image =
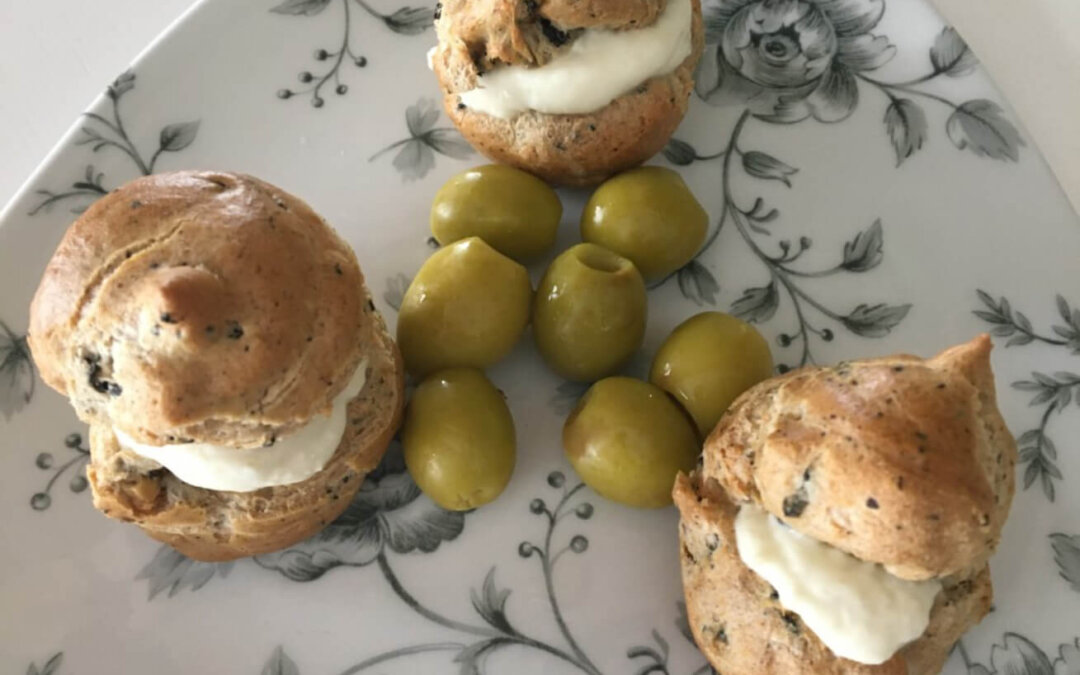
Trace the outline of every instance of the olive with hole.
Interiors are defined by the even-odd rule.
[[[678,173],[663,167],[645,166],[619,174],[600,185],[589,199],[581,217],[581,236],[584,241],[601,245],[631,260],[647,281],[658,280],[676,271],[692,259],[704,242],[708,224],[708,215]]]
[[[503,254],[522,262],[538,258],[550,249],[554,243],[562,212],[562,206],[555,191],[539,178],[513,167],[493,164],[470,169],[456,175],[446,182],[437,193],[432,204],[430,217],[431,231],[437,241],[444,245],[472,236],[478,236]]]
[[[561,254],[549,266],[538,287],[533,312],[533,330],[538,350],[552,369],[567,379],[589,382],[611,374],[624,364],[642,344],[647,314],[645,285],[641,275],[629,260],[597,245],[585,243],[574,246]]]
[[[516,461],[516,444],[513,420],[503,396],[479,370],[468,368],[454,368],[436,372],[424,380],[414,391],[406,413],[401,439],[406,466],[416,484],[435,503],[448,510],[468,510],[491,502],[503,491],[510,479]]]
[[[704,312],[691,317],[675,328],[658,350],[651,365],[649,380],[672,395],[692,416],[702,437],[708,435],[735,398],[752,386],[773,375],[773,362],[767,342],[754,327],[733,316],[719,312]]]
[[[610,377],[595,383],[588,391],[568,417],[563,428],[563,446],[569,461],[585,483],[602,496],[625,505],[646,508],[662,507],[672,503],[671,491],[677,472],[693,470],[700,450],[699,442],[692,423],[685,413],[664,391],[649,383],[626,377]]]
[[[523,266],[498,252],[479,238],[471,237],[440,249],[425,262],[406,291],[398,315],[397,338],[408,371],[416,377],[447,367],[488,367],[506,356],[520,338],[529,320],[532,291],[528,274]]]

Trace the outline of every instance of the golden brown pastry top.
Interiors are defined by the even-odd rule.
[[[995,549],[1012,500],[1016,446],[998,411],[989,359],[991,341],[986,334],[927,360],[905,355],[845,363],[832,368],[807,368],[764,382],[741,395],[705,442],[701,480],[716,479],[735,502],[755,501],[796,530],[868,561],[880,563],[900,578],[917,579],[946,576],[979,568]]]
[[[138,440],[153,444],[199,441],[242,447],[265,443],[310,419],[343,389],[361,358],[358,336],[365,321],[362,275],[352,250],[303,201],[251,176],[219,172],[185,171],[138,178],[101,198],[70,227],[47,267],[31,307],[29,343],[45,383],[69,396],[83,421],[117,427]]]
[[[653,24],[666,5],[666,0],[446,0],[440,4],[436,28],[440,43],[457,43],[470,54],[478,69],[483,71],[500,64],[543,65],[584,28],[633,29]]]

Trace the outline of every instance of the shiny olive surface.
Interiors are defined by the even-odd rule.
[[[561,254],[551,264],[539,284],[533,310],[533,331],[538,349],[550,367],[565,378],[580,381],[592,381],[613,373],[641,346],[646,322],[646,290],[642,277],[630,261],[595,244],[578,244]]]
[[[528,321],[532,294],[530,282],[525,268],[497,251],[480,239],[472,237],[447,246],[434,253],[423,265],[405,293],[398,316],[397,339],[409,372],[417,377],[439,369],[462,366],[484,368],[502,359],[520,338]]]
[[[773,362],[767,342],[754,327],[732,316],[718,312],[704,312],[691,317],[676,327],[659,349],[651,365],[649,378],[651,382],[673,395],[692,416],[702,437],[708,435],[725,411],[739,394],[773,374]]]
[[[454,368],[433,373],[419,385],[414,392],[407,411],[401,437],[406,465],[413,479],[423,492],[438,505],[448,510],[468,510],[490,502],[503,491],[510,479],[516,460],[515,430],[511,414],[501,394],[479,370],[468,368]]]
[[[507,166],[494,164],[469,169],[450,178],[436,194],[431,209],[431,231],[439,243],[445,245],[472,236],[478,236],[503,254],[523,262],[542,256],[553,245],[562,213],[562,206],[555,191],[541,180],[526,172]]]
[[[563,446],[569,461],[586,484],[604,497],[631,506],[647,508],[661,507],[672,503],[671,491],[677,472],[693,470],[700,450],[699,442],[690,419],[664,391],[649,383],[626,377],[612,377],[594,383],[566,420],[563,431]]]
[[[691,260],[703,244],[707,232],[708,215],[677,172],[663,167],[647,166],[624,172],[601,184],[589,199],[581,217],[581,235],[583,240],[601,245],[631,260],[647,280],[657,280],[674,272]]]

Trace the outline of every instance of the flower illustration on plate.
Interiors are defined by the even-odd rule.
[[[1052,651],[1046,652],[1022,634],[1004,633],[1002,642],[992,645],[989,665],[973,661],[962,641],[956,644],[968,675],[1073,675],[1080,671],[1080,638],[1060,645],[1056,657]]]
[[[370,157],[368,161],[373,161],[391,150],[398,149],[391,164],[402,174],[405,181],[417,180],[424,177],[435,165],[436,153],[456,159],[466,159],[475,152],[456,129],[449,127],[435,127],[440,115],[436,102],[427,98],[422,98],[414,104],[407,107],[405,118],[409,136],[388,145]]]
[[[457,539],[464,527],[464,513],[443,510],[425,497],[407,473],[399,447],[395,445],[389,450],[381,465],[366,477],[364,484],[344,513],[317,535],[289,549],[256,557],[255,562],[264,568],[273,569],[294,581],[311,581],[338,566],[365,566],[384,556],[387,548],[400,554],[418,551],[429,553],[436,550],[442,542]]]
[[[870,33],[885,12],[884,0],[708,0],[703,7],[707,43],[713,50],[703,58],[697,77],[699,95],[709,103],[717,105],[736,102],[748,104],[755,115],[775,122],[796,122],[811,116],[823,122],[838,122],[852,113],[858,101],[857,73],[881,67],[892,58],[896,50],[885,37]]]
[[[34,369],[25,335],[16,335],[4,322],[0,320],[0,414],[6,420],[10,420],[13,414],[25,407],[32,398],[35,386]]]

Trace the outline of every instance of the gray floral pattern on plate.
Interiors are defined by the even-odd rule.
[[[82,435],[78,433],[70,433],[65,437],[63,445],[73,455],[65,460],[60,465],[56,467],[56,459],[52,452],[42,451],[37,454],[34,461],[36,467],[42,471],[49,472],[50,476],[44,488],[32,495],[29,501],[31,507],[38,512],[48,509],[52,504],[52,489],[58,480],[65,475],[69,474],[68,488],[71,492],[76,494],[84,492],[88,486],[88,481],[85,475],[84,467],[89,462],[90,454],[88,447],[84,447]]]
[[[167,124],[159,130],[157,148],[148,155],[144,155],[129,135],[125,127],[121,107],[122,99],[136,87],[136,74],[129,70],[118,77],[106,90],[111,109],[111,119],[95,112],[84,112],[85,124],[80,128],[81,135],[74,143],[79,146],[89,146],[93,154],[106,149],[118,151],[128,158],[140,175],[149,175],[154,172],[158,161],[164,153],[175,153],[186,149],[195,141],[200,125],[199,120]],[[80,213],[98,198],[110,190],[103,186],[104,172],[98,171],[93,164],[88,163],[81,179],[73,181],[69,189],[57,191],[46,189],[36,190],[42,199],[28,214],[33,216],[59,202],[75,201],[76,205],[71,209],[72,213]]]
[[[558,563],[568,554],[585,554],[590,542],[584,534],[573,534],[562,547],[554,543],[557,527],[571,516],[582,522],[593,518],[594,505],[582,498],[583,483],[569,485],[561,470],[548,473],[547,486],[555,492],[553,506],[540,496],[532,499],[527,507],[532,514],[542,517],[546,526],[539,541],[522,540],[516,549],[520,558],[538,560],[552,618],[566,644],[562,647],[531,637],[514,625],[506,606],[512,590],[498,586],[495,565],[489,568],[480,587],[471,590],[471,604],[479,622],[453,620],[430,608],[411,593],[394,569],[393,555],[433,554],[443,542],[455,540],[464,530],[467,513],[443,510],[422,495],[406,470],[400,448],[395,443],[377,469],[366,477],[364,485],[342,515],[314,537],[286,550],[252,558],[257,565],[297,582],[314,582],[335,568],[376,566],[399,599],[419,616],[459,635],[457,640],[410,644],[372,655],[348,668],[344,673],[359,673],[380,664],[428,652],[452,652],[463,673],[480,673],[490,653],[511,645],[540,651],[589,675],[601,674],[573,633],[558,601],[555,578]],[[150,599],[167,590],[170,598],[182,589],[198,590],[215,576],[226,576],[234,563],[197,563],[163,545],[136,578],[148,582]],[[653,644],[629,647],[626,657],[646,663],[638,672],[667,673],[668,644],[657,630],[652,633]],[[268,663],[287,669],[292,661],[280,646]]]
[[[776,338],[781,349],[799,345],[801,351],[794,362],[780,362],[779,371],[814,362],[811,340],[833,341],[836,326],[861,337],[883,337],[906,318],[912,303],[863,302],[846,311],[831,307],[806,288],[813,280],[843,274],[864,274],[876,268],[884,258],[884,230],[879,218],[844,244],[839,262],[814,269],[795,264],[813,247],[811,236],[771,239],[781,214],[761,197],[736,195],[731,180],[735,156],[746,176],[791,186],[798,169],[767,152],[740,148],[739,139],[749,121],[788,125],[811,118],[828,124],[845,121],[859,104],[860,82],[881,91],[888,103],[884,117],[887,134],[895,150],[898,166],[922,147],[928,131],[926,114],[911,96],[937,102],[952,109],[945,130],[956,147],[989,157],[1016,160],[1023,140],[995,103],[980,99],[958,104],[917,86],[940,76],[959,77],[972,71],[978,62],[954,29],[944,28],[929,51],[930,73],[907,82],[883,82],[867,74],[886,64],[897,51],[885,36],[871,33],[885,12],[885,0],[849,0],[841,3],[816,0],[798,3],[773,3],[762,0],[713,0],[703,3],[707,48],[697,73],[697,95],[708,104],[743,109],[724,148],[701,154],[692,143],[674,137],[662,153],[669,162],[682,166],[702,161],[721,161],[721,217],[696,258],[674,274],[682,294],[695,303],[714,305],[719,284],[702,259],[729,220],[752,253],[763,263],[767,276],[763,285],[748,287],[730,309],[734,315],[756,324],[771,321],[783,300],[792,303],[796,325]]]
[[[373,161],[393,150],[397,150],[392,163],[394,167],[403,177],[405,181],[417,180],[426,176],[435,165],[435,153],[455,159],[467,159],[476,153],[455,127],[435,127],[441,115],[437,105],[432,99],[422,98],[406,109],[405,118],[408,137],[394,142],[380,150],[370,157],[369,161]]]
[[[1063,475],[1058,465],[1057,447],[1047,431],[1054,414],[1063,414],[1074,400],[1080,407],[1080,375],[1069,371],[1061,370],[1050,374],[1032,371],[1030,380],[1019,380],[1012,383],[1012,388],[1031,393],[1030,407],[1043,407],[1037,427],[1025,430],[1017,436],[1020,464],[1027,467],[1022,472],[1022,484],[1025,491],[1038,480],[1044,495],[1052,503],[1055,499],[1055,481],[1063,481]],[[1054,300],[1062,322],[1051,327],[1052,335],[1037,331],[1024,313],[1014,309],[1006,297],[995,298],[981,288],[976,293],[984,308],[972,311],[976,316],[990,324],[992,336],[1001,338],[1008,337],[1005,348],[1022,346],[1037,342],[1066,349],[1073,355],[1080,354],[1080,309],[1074,309],[1060,293]]]
[[[791,133],[811,135],[824,124],[857,129],[855,111],[880,106],[881,133],[868,135],[887,152],[886,172],[895,161],[898,187],[915,167],[911,158],[951,152],[1018,163],[1024,142],[997,105],[986,99],[965,100],[951,84],[976,70],[977,62],[956,31],[931,26],[926,70],[917,78],[889,82],[877,72],[897,51],[888,38],[901,39],[899,24],[881,30],[885,0],[806,0],[786,4],[764,0],[704,0],[709,41],[694,102],[725,123],[722,138],[692,120],[663,151],[669,163],[717,172],[716,194],[723,199],[705,249],[674,278],[686,305],[709,307],[725,302],[716,273],[727,256],[711,245],[724,225],[749,253],[729,309],[772,330],[764,331],[776,339],[785,368],[812,362],[819,344],[848,336],[881,338],[904,322],[923,322],[919,294],[879,297],[893,281],[882,262],[903,263],[906,222],[883,209],[846,222],[837,200],[837,218],[851,230],[835,247],[814,243],[826,234],[795,223],[796,210],[769,197],[773,194],[809,195],[810,170]],[[235,572],[329,586],[360,575],[392,592],[391,602],[437,634],[425,642],[402,627],[399,644],[359,644],[342,658],[346,674],[416,666],[424,654],[445,656],[449,672],[482,673],[488,656],[502,651],[550,667],[597,674],[612,656],[621,663],[610,670],[668,674],[702,663],[693,673],[711,672],[671,628],[690,641],[684,614],[675,626],[643,625],[599,638],[582,630],[595,616],[569,592],[570,566],[600,568],[609,562],[593,538],[602,511],[593,509],[587,492],[558,471],[535,471],[522,480],[543,490],[536,498],[511,497],[501,508],[521,510],[522,520],[510,523],[515,538],[491,540],[517,562],[459,561],[461,544],[485,541],[477,516],[441,511],[418,492],[395,449],[371,476],[344,515],[320,534],[285,551],[231,563],[198,563],[164,546],[143,555],[133,590],[157,604],[190,590],[199,613],[230,603],[213,592]],[[19,203],[19,212],[60,226],[58,203],[76,213],[123,180],[179,160],[204,161],[198,120],[150,127],[156,142],[123,123],[158,118],[141,110],[150,97],[135,93],[135,75],[126,72],[108,88],[105,99],[81,119],[83,129],[53,166],[74,175],[69,188],[42,190]],[[1039,484],[1046,499],[1027,500],[1022,508],[1063,509],[1072,498],[1070,458],[1058,455],[1052,436],[1064,447],[1074,397],[1080,401],[1076,368],[1057,366],[1080,351],[1080,314],[1062,297],[1056,303],[1062,319],[1039,329],[1004,300],[980,292],[978,314],[1015,354],[1035,354],[1024,345],[1040,343],[1060,355],[1052,367],[1043,360],[1015,384],[1011,396],[1030,395],[1035,410],[1021,438],[1022,484]],[[392,59],[373,59],[370,43],[358,48],[359,15],[380,30],[414,36],[427,30],[433,10],[406,7],[386,12],[359,0],[276,0],[253,9],[266,20],[268,9],[287,23],[318,15],[341,32],[313,53],[315,67],[300,73],[301,84],[287,98],[304,98],[317,107],[348,90],[351,68],[390,68]],[[439,113],[435,89],[418,87],[399,141],[388,116],[371,129],[385,149],[340,160],[356,173],[393,169],[405,183],[441,172],[444,162],[476,156]],[[967,652],[977,637],[965,638],[952,659],[971,675],[1077,672],[1080,644],[1024,624],[1024,635],[1006,632],[994,645]],[[30,506],[42,512],[67,491],[84,492],[88,451],[81,435],[71,434],[51,452],[24,446],[14,465],[28,471]],[[24,336],[10,323],[0,325],[0,412],[10,420],[34,398],[35,375]],[[1080,591],[1080,533],[1060,524],[1040,532],[1045,582],[1072,600]],[[80,654],[79,636],[70,632],[63,642],[34,648],[10,663],[17,672],[60,675],[62,658]],[[300,675],[302,665],[290,656],[304,653],[284,625],[272,637],[279,648],[251,656],[252,669],[271,675]],[[407,555],[432,570],[458,564],[450,596],[413,586]],[[533,401],[546,414],[569,411],[585,387],[567,383]],[[372,270],[387,282],[381,299],[397,309],[410,279],[392,265]],[[218,130],[239,123],[208,100],[200,109]],[[60,529],[65,522],[24,511],[22,517]],[[91,671],[130,666],[122,661],[78,664]],[[530,576],[508,587],[512,565],[520,565]],[[831,292],[837,283],[855,287],[845,302]],[[292,68],[288,57],[271,69],[271,79]],[[1007,551],[994,573],[1018,564]],[[1017,299],[1016,281],[995,290]],[[55,169],[43,183],[69,184]],[[230,63],[217,62],[210,73],[227,73]],[[394,39],[394,44],[421,46],[421,40]],[[688,666],[671,666],[682,649]],[[542,609],[526,613],[527,597]],[[631,367],[644,373],[644,354]],[[656,608],[677,599],[657,596]],[[357,203],[343,199],[337,208],[355,208]],[[615,514],[603,527],[619,527]],[[273,82],[258,89],[272,96]],[[1025,510],[1021,518],[1048,513]]]
[[[4,321],[0,320],[0,414],[7,420],[28,405],[32,399],[36,385],[35,370],[25,335],[19,335],[12,331]]]
[[[27,669],[26,675],[59,675],[60,671],[59,669],[63,660],[63,652],[57,652],[44,662],[40,667],[32,662]]]
[[[383,14],[377,11],[365,0],[333,0],[334,5],[341,7],[341,38],[336,46],[329,49],[323,47],[315,48],[312,59],[320,63],[330,63],[322,73],[314,73],[306,69],[300,71],[297,77],[303,89],[282,88],[277,91],[277,97],[286,100],[299,95],[310,94],[309,103],[316,108],[321,108],[326,103],[322,91],[325,86],[332,85],[334,93],[340,96],[348,93],[348,85],[342,81],[341,70],[346,57],[356,68],[367,68],[368,58],[360,52],[354,43],[351,31],[353,3],[362,11],[383,24],[393,32],[403,35],[417,35],[426,31],[434,22],[435,10],[429,7],[417,7],[405,6],[389,14]],[[269,11],[284,15],[309,17],[319,15],[330,6],[332,0],[284,0]]]
[[[988,665],[973,660],[964,645],[963,641],[958,642],[956,648],[962,659],[968,675],[1071,675],[1080,671],[1080,638],[1076,638],[1073,642],[1059,645],[1056,654],[1047,654],[1030,639],[1018,633],[1010,633],[1003,634],[1002,641],[991,648]]]

